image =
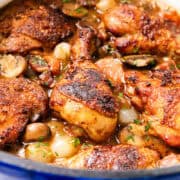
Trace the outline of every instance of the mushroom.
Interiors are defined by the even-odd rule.
[[[22,74],[25,70],[27,66],[26,60],[21,56],[16,56],[12,55],[8,54],[10,55],[0,55],[0,75],[3,77],[7,78],[11,78],[16,77]]]

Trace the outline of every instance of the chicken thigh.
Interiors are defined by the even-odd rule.
[[[30,118],[33,118],[33,116],[39,117],[45,113],[46,112],[47,104],[47,96],[43,89],[37,84],[26,79],[22,78],[14,78],[10,79],[0,79],[0,125],[1,123],[0,130],[0,146],[1,148],[5,145],[12,143],[16,141],[20,134],[24,129]]]
[[[69,69],[63,77],[56,85],[52,93],[50,101],[50,108],[60,113],[61,117],[70,123],[82,127],[86,131],[90,138],[96,141],[100,141],[104,140],[112,134],[116,126],[117,118],[118,107],[118,103],[113,95],[109,86],[104,77],[95,65],[89,61],[85,60],[87,61],[74,63]]]

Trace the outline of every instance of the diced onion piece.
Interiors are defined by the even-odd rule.
[[[69,43],[63,42],[59,44],[55,47],[54,52],[54,57],[58,59],[65,60],[69,59],[70,55],[70,50],[71,48]]]
[[[126,125],[130,123],[133,123],[135,119],[138,119],[138,114],[136,110],[132,107],[130,108],[122,108],[119,112],[119,123],[122,125]]]
[[[56,134],[53,139],[51,143],[51,149],[54,154],[58,157],[63,158],[71,157],[72,156],[79,150],[79,141],[77,142],[78,139],[76,138],[65,135]]]
[[[37,142],[35,143],[29,144],[25,149],[25,156],[27,159],[31,159],[32,160],[46,163],[50,163],[53,162],[53,161],[55,157],[51,151],[47,143],[43,142]]]
[[[6,55],[1,55],[0,58],[0,72],[1,76],[8,78],[11,78],[16,77],[22,74],[26,68],[27,64],[24,58],[20,56]]]

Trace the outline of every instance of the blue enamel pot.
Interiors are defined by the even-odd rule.
[[[116,171],[105,171],[83,170],[75,170],[56,167],[49,165],[44,164],[30,161],[31,160],[22,159],[12,155],[5,152],[0,152],[0,180],[12,180],[22,180],[20,179],[25,180],[47,180],[52,179],[75,180],[86,180],[84,179],[90,180],[94,179],[101,180],[115,179],[128,180],[132,179],[135,180],[180,180],[180,166],[178,166],[167,168],[148,170],[141,170],[124,172]]]

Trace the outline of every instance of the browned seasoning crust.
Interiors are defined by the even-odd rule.
[[[149,15],[143,10],[133,5],[122,4],[108,11],[104,16],[104,22],[107,29],[117,36],[121,36],[114,40],[114,45],[118,48],[120,52],[124,54],[149,53],[166,54],[175,53],[179,47],[175,39],[170,31],[164,27],[164,23],[160,17],[156,17]]]
[[[1,118],[0,124],[1,122],[0,131],[0,147],[3,147],[4,145],[12,143],[16,141],[21,132],[22,132],[28,121],[33,115],[37,114],[42,115],[46,112],[47,104],[47,96],[43,89],[38,85],[35,83],[23,78],[13,78],[11,79],[0,79],[0,120]]]
[[[134,94],[129,94],[127,91],[127,95],[131,98],[132,103],[145,112],[143,114],[145,121],[150,121],[150,126],[153,128],[154,132],[150,132],[154,135],[158,136],[164,140],[168,145],[179,147],[180,145],[179,125],[180,111],[180,94],[179,71],[177,70],[171,71],[173,70],[157,70],[152,71],[149,75],[145,75],[140,72],[134,71],[130,71],[126,73],[127,86],[130,86],[134,88]]]
[[[118,112],[118,104],[115,98],[112,93],[110,88],[104,77],[95,65],[89,61],[84,61],[86,62],[78,62],[78,64],[72,65],[69,69],[64,76],[62,80],[58,83],[53,91],[54,96],[52,95],[50,103],[52,108],[56,102],[58,105],[58,99],[57,99],[55,94],[63,94],[63,95],[68,97],[73,100],[80,102],[91,109],[95,110],[100,113],[106,116],[111,117],[115,117],[117,112]]]
[[[52,47],[58,43],[60,41],[66,37],[72,34],[74,30],[74,23],[68,18],[60,12],[56,10],[44,5],[41,5],[34,9],[28,9],[18,14],[14,17],[11,17],[12,24],[11,25],[9,29],[10,29],[10,34],[7,38],[3,39],[1,43],[0,44],[0,52],[18,52],[20,53],[35,49],[42,47]],[[1,22],[1,24],[6,24],[6,22],[10,20],[6,17],[4,20],[5,22]],[[11,45],[12,41],[16,42]]]
[[[64,167],[68,167],[78,169],[100,170],[115,170],[124,171],[131,170],[144,169],[149,167],[153,164],[159,160],[159,155],[156,151],[146,148],[140,148],[135,146],[129,145],[117,145],[111,146],[106,145],[102,146],[100,145],[98,146],[91,146],[81,150],[78,154],[70,158],[59,160],[58,163],[59,164]]]
[[[152,150],[145,148],[138,148],[134,146],[126,145],[119,145],[117,146],[100,146],[94,147],[93,151],[91,153],[86,159],[85,164],[85,168],[89,169],[93,169],[116,170],[125,171],[129,170],[142,169],[148,167],[152,163],[159,159],[158,153]]]

